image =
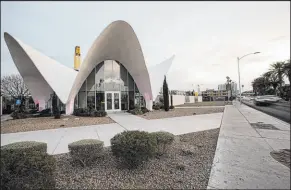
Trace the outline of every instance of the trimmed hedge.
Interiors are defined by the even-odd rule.
[[[73,115],[77,116],[90,117],[105,117],[107,114],[107,112],[103,110],[99,110],[93,109],[90,110],[85,108],[76,108],[78,109],[74,109]]]
[[[49,155],[45,152],[47,151],[47,147],[46,143],[37,142],[31,141],[25,141],[23,142],[19,142],[6,145],[1,147],[1,187],[4,189],[50,189],[55,188],[55,180],[53,174],[55,170],[56,165],[55,160],[52,155]]]
[[[125,131],[114,136],[111,140],[111,149],[113,153],[114,156],[122,160],[125,165],[130,168],[135,168],[143,162],[154,156],[157,148],[157,142],[155,137],[149,133],[144,131],[139,131],[135,130],[137,131]]]
[[[103,142],[96,139],[84,139],[69,144],[68,146],[70,154],[74,162],[78,162],[82,164],[83,167],[87,166],[93,163],[94,163],[95,160],[103,155],[103,148],[104,144]]]
[[[156,138],[157,144],[157,153],[158,155],[162,155],[166,153],[170,145],[173,143],[174,139],[175,136],[172,134],[168,132],[162,131],[157,131],[159,132],[154,132],[150,134],[152,135]]]

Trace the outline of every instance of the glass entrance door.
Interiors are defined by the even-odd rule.
[[[116,92],[116,91],[114,92],[108,91],[106,92],[105,93],[105,110],[109,112],[112,111],[121,111],[121,101],[120,101],[121,99],[120,92]]]

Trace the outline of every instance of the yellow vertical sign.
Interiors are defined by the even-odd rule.
[[[74,69],[78,71],[81,63],[81,59],[80,46],[76,46],[75,48],[74,63]]]

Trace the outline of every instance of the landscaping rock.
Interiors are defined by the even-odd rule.
[[[219,129],[214,129],[212,130],[204,131],[177,136],[183,139],[187,139],[187,142],[183,142],[176,140],[173,142],[167,155],[159,157],[159,159],[153,158],[136,169],[131,170],[118,167],[118,162],[112,154],[109,147],[104,149],[104,159],[89,167],[77,167],[70,164],[70,158],[69,154],[63,154],[55,155],[57,162],[57,169],[55,173],[56,185],[58,189],[127,189],[131,188],[140,189],[205,189],[207,188],[210,171],[215,152]],[[199,150],[199,152],[189,156],[184,156],[180,155],[182,147],[193,147],[199,149],[195,146],[200,143],[204,145]]]
[[[137,115],[140,117],[147,119],[156,119],[167,118],[176,117],[187,116],[204,114],[219,113],[224,111],[224,107],[208,107],[204,108],[200,107],[202,108],[176,108],[172,110],[167,112],[163,110],[153,110],[152,112],[148,112],[142,115]]]

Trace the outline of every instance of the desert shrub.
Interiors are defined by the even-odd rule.
[[[142,115],[143,113],[140,107],[137,107],[132,110],[130,110],[130,113],[134,115]]]
[[[81,163],[84,167],[89,165],[93,163],[98,158],[102,156],[103,154],[103,148],[104,144],[103,142],[96,139],[84,139],[69,144],[68,146],[70,154],[72,158],[75,163],[77,162]]]
[[[157,144],[157,154],[160,155],[161,155],[165,154],[171,144],[173,143],[174,139],[175,136],[172,134],[168,132],[160,131],[158,132],[154,132],[150,134],[152,135],[156,138]]]
[[[37,142],[31,141],[25,141],[23,142],[19,142],[6,145],[1,147],[1,187],[4,189],[51,189],[55,188],[55,182],[53,174],[56,166],[55,164],[55,160],[52,155],[47,155],[47,147],[46,143]]]
[[[98,109],[97,114],[98,112],[97,117],[105,117],[107,114],[107,112],[103,110],[99,110]]]
[[[26,113],[24,112],[22,112],[18,109],[16,110],[15,111],[11,113],[11,117],[14,119],[23,119],[28,117]]]
[[[160,109],[160,105],[156,104],[154,104],[153,107],[154,110],[159,110]]]
[[[85,108],[76,108],[78,109],[74,109],[73,115],[77,116],[90,117],[105,117],[107,114],[107,112],[103,110],[99,110],[93,109],[90,110]]]
[[[141,107],[141,110],[143,114],[149,112],[149,110],[145,107]]]
[[[111,140],[111,149],[113,153],[113,155],[122,160],[124,164],[130,168],[134,168],[141,164],[142,162],[146,161],[153,156],[154,156],[157,148],[157,142],[155,137],[149,133],[144,131],[139,131],[135,130],[137,131],[125,131],[114,136]]]
[[[169,109],[174,109],[175,107],[174,106],[170,106]]]

